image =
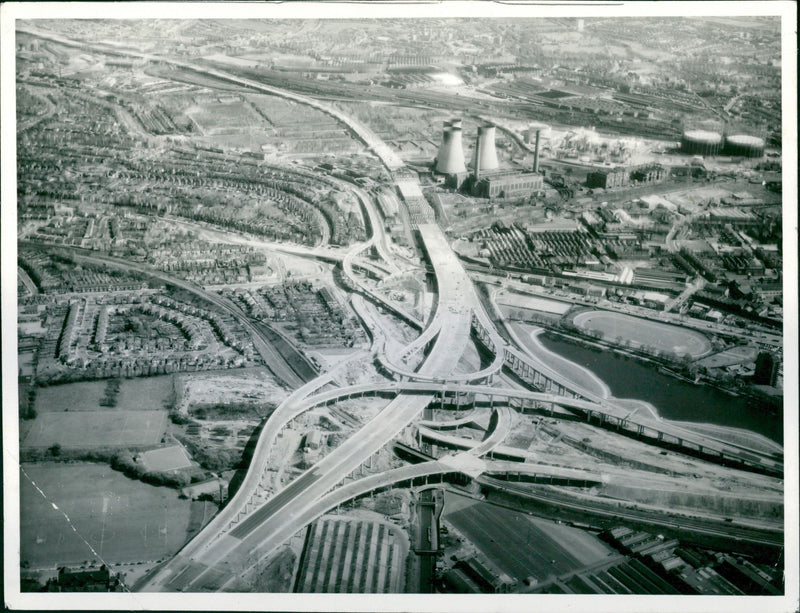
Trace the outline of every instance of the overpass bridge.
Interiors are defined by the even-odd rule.
[[[284,404],[278,420],[268,419],[258,445],[265,441],[242,487],[234,498],[238,514],[215,534],[205,530],[176,557],[143,582],[144,589],[224,589],[237,575],[250,571],[258,561],[325,510],[373,489],[443,474],[475,473],[483,461],[468,453],[399,469],[336,487],[342,474],[348,474],[400,432],[435,398],[438,390],[423,387],[432,383],[423,381],[420,388],[397,387],[395,399],[352,438],[263,504],[254,500],[264,476],[268,454],[280,429],[280,422],[309,408],[302,394],[292,397],[292,402]],[[444,309],[439,331],[435,335],[430,353],[414,377],[448,381],[469,339],[473,316],[481,320],[471,283],[463,268],[450,263],[453,254],[422,202],[414,201],[420,210],[410,210],[434,267],[439,287],[438,309]],[[306,104],[331,115],[343,123],[379,157],[384,165],[400,180],[406,180],[401,159],[371,131],[329,105],[316,100],[210,68],[151,55],[78,42],[27,28],[20,30],[72,46],[161,62]],[[603,426],[616,417],[616,426],[623,429],[631,422],[614,414],[614,407],[605,406],[541,364],[536,364],[514,350],[492,340],[492,326],[486,317],[482,342],[514,369],[556,394],[549,406],[565,404],[585,413],[590,423],[595,416]],[[343,268],[352,281],[355,255],[373,246],[380,253],[384,248],[374,234],[370,241],[344,258]],[[681,430],[683,438],[666,431],[667,426],[658,423],[657,438],[672,436],[680,448],[693,443],[702,454],[704,445],[696,443]],[[442,386],[442,399],[447,391],[477,393],[486,386]],[[514,397],[524,411],[526,402],[539,403],[549,401],[506,394],[510,402]],[[396,313],[418,329],[424,324],[395,306]],[[361,288],[372,299],[386,303],[377,293]],[[652,424],[638,424],[642,437]],[[750,462],[768,462],[755,454]],[[691,434],[704,442],[709,438]]]
[[[489,408],[502,401],[520,412],[543,411],[557,418],[556,408],[562,408],[584,418],[588,423],[629,434],[657,445],[668,447],[710,460],[762,471],[778,476],[782,473],[783,461],[773,453],[753,449],[690,431],[672,423],[655,420],[634,420],[630,411],[606,402],[602,404],[576,397],[564,396],[554,393],[460,383],[416,381],[393,381],[395,382],[368,383],[326,390],[304,398],[294,407],[298,414],[318,406],[324,406],[359,397],[379,397],[390,398],[403,394],[424,397],[443,406],[449,404],[457,410],[464,410],[475,406],[480,398],[484,398]]]
[[[259,496],[270,450],[278,435],[281,425],[316,404],[331,391],[322,391],[311,400],[299,394],[278,408],[278,419],[270,418],[262,432],[246,481],[237,493],[225,518],[214,525],[214,530],[204,530],[174,558],[141,583],[142,590],[221,589],[234,579],[223,580],[224,575],[249,568],[318,515],[329,509],[320,503],[345,475],[349,474],[396,436],[432,402],[434,396],[430,391],[397,389],[394,397],[382,411],[343,444],[263,503]],[[453,372],[470,338],[471,315],[476,298],[469,278],[452,251],[438,226],[420,226],[420,234],[433,263],[439,291],[437,309],[442,311],[441,327],[418,373],[424,377],[447,379]],[[352,257],[373,243],[367,242],[349,251],[343,263],[343,269],[352,277]],[[346,486],[334,489],[334,495],[349,499],[349,490]],[[418,476],[419,467],[407,467],[411,477]],[[442,467],[429,468],[432,474],[442,473]],[[447,472],[459,472],[448,467]]]

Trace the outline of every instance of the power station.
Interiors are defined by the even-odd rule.
[[[442,140],[434,165],[435,172],[445,176],[446,185],[469,192],[472,196],[491,198],[507,198],[527,196],[543,189],[543,178],[539,172],[539,148],[541,127],[531,128],[535,133],[534,159],[532,172],[521,172],[501,168],[496,149],[496,138],[497,126],[491,123],[485,123],[478,126],[475,147],[468,171],[465,162],[462,137],[462,119],[453,119],[444,122]]]

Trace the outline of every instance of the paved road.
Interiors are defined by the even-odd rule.
[[[250,496],[258,491],[267,463],[271,439],[262,434],[263,450],[252,464],[246,480],[248,485],[242,496],[244,503],[233,522],[215,535],[205,532],[171,562],[144,583],[144,589],[223,589],[320,514],[341,502],[386,483],[402,481],[416,475],[452,472],[458,463],[429,462],[379,474],[339,487],[338,483],[411,423],[434,398],[435,391],[403,389],[380,413],[343,444],[263,504],[249,508]],[[499,338],[475,296],[471,281],[451,250],[439,227],[433,224],[420,224],[419,231],[436,273],[439,292],[437,311],[442,313],[432,350],[415,376],[449,379],[470,339],[470,325],[473,314],[480,320],[492,339]],[[343,123],[376,154],[390,171],[401,170],[403,161],[369,129],[326,103],[217,70],[154,55],[123,51],[100,45],[90,45],[32,29],[32,34],[69,45],[161,62],[306,104],[334,117]],[[363,248],[374,247],[390,265],[395,265],[380,222],[369,203],[370,198],[365,194],[359,198],[365,206],[375,233]],[[237,317],[251,334],[259,352],[270,356],[271,348],[235,306],[217,296],[207,295],[208,299]],[[264,430],[276,437],[279,422],[270,420]],[[343,260],[351,275],[355,252],[351,251]],[[305,402],[286,408],[288,415],[302,412]],[[170,283],[198,294],[197,288],[180,281]],[[502,345],[499,341],[495,346],[499,355]],[[563,403],[565,399],[558,397],[554,402]],[[465,453],[475,462],[481,461]],[[94,256],[95,261],[105,258]]]
[[[221,589],[235,579],[222,580],[219,574],[224,567],[226,575],[243,571],[267,555],[316,516],[331,508],[323,495],[394,438],[399,432],[415,419],[434,398],[432,393],[400,393],[381,412],[344,443],[245,518],[241,524],[216,537],[208,535],[179,555],[141,586],[142,591],[163,590]],[[446,309],[440,332],[430,353],[421,367],[420,372],[445,378],[455,370],[458,360],[453,356],[460,356],[470,338],[469,327],[473,301],[472,286],[463,268],[455,257],[437,226],[431,226],[420,233],[431,255],[439,284],[439,309]],[[252,463],[249,473],[261,474],[265,467],[263,454],[259,453]],[[336,496],[347,496],[348,489],[344,488],[333,489]],[[251,492],[258,488],[254,478],[247,482]]]
[[[69,253],[72,257],[98,265],[108,265],[124,270],[137,272],[153,277],[194,294],[222,309],[235,318],[249,334],[256,349],[272,373],[291,388],[301,386],[304,382],[291,365],[290,359],[304,362],[313,368],[301,354],[291,347],[288,355],[277,351],[270,340],[236,305],[224,297],[204,290],[193,284],[143,264],[99,254],[79,248],[59,245],[54,245],[38,241],[20,241],[20,245],[31,245],[41,249],[54,250]]]

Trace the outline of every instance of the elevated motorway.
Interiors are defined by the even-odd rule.
[[[255,505],[257,496],[276,484],[272,482],[272,475],[266,470],[276,441],[280,435],[280,431],[310,407],[304,399],[312,393],[332,383],[336,375],[350,364],[356,362],[364,357],[365,353],[361,352],[351,356],[335,368],[298,388],[277,407],[265,424],[256,444],[251,461],[251,466],[259,466],[262,470],[248,470],[243,481],[236,493],[213,519],[181,550],[180,555],[187,558],[196,555],[220,534],[228,529],[232,523],[244,512],[248,505]]]
[[[421,334],[407,346],[400,356],[401,360],[424,349],[431,343],[438,343],[441,336],[457,339],[458,344],[452,347],[450,356],[461,356],[469,341],[469,329],[477,326],[484,338],[484,343],[495,354],[492,363],[479,371],[467,373],[450,373],[445,379],[449,381],[474,382],[489,379],[503,367],[504,356],[502,350],[505,344],[493,328],[476,295],[472,284],[459,260],[450,248],[446,238],[438,226],[431,224],[420,224],[418,230],[427,255],[432,264],[437,282],[439,297],[433,317]],[[378,348],[377,356],[385,370],[402,379],[424,381],[445,381],[444,377],[427,372],[425,368],[415,371],[395,363],[389,356],[384,345]],[[453,327],[467,331],[456,337],[452,333]],[[362,318],[367,324],[369,318]],[[373,330],[374,337],[379,335]]]
[[[494,410],[492,420],[496,422],[494,427],[490,426],[489,434],[483,441],[479,441],[446,434],[420,424],[418,429],[421,436],[435,442],[466,450],[469,454],[479,457],[489,454],[504,441],[509,434],[513,421],[510,409],[504,406]]]
[[[167,590],[184,589],[223,589],[314,518],[332,506],[387,483],[400,483],[418,478],[477,469],[481,461],[472,454],[461,454],[463,465],[448,460],[427,466],[419,465],[405,467],[390,475],[377,475],[358,482],[337,487],[340,481],[401,431],[441,392],[454,391],[479,394],[486,386],[434,387],[423,381],[420,388],[397,387],[395,398],[371,421],[322,461],[263,503],[256,498],[268,465],[268,455],[279,429],[280,418],[271,427],[271,417],[262,433],[264,451],[254,459],[246,480],[247,486],[240,489],[242,503],[233,518],[216,524],[217,531],[204,531],[172,561],[161,568],[143,583],[143,589]],[[430,352],[415,377],[448,381],[470,337],[471,318],[479,310],[470,281],[462,267],[452,265],[453,255],[437,226],[424,222],[427,217],[418,215],[420,234],[434,267],[440,289],[437,311],[441,310],[441,321]],[[391,172],[401,171],[403,164],[399,157],[371,131],[333,107],[318,100],[210,68],[148,54],[124,51],[101,45],[90,45],[28,28],[20,28],[31,34],[75,47],[140,58],[173,66],[309,105],[336,118],[372,150]],[[550,404],[588,403],[574,408],[603,423],[614,408],[599,404],[589,397],[566,399],[558,394]],[[373,239],[342,262],[352,278],[355,256],[373,246],[390,264],[392,259],[373,234]],[[295,405],[288,405],[281,418],[299,414],[311,405],[298,394]],[[476,315],[485,328],[483,338],[491,340],[493,328],[487,317]],[[508,361],[509,349],[496,342],[496,353]],[[544,365],[538,365],[538,373],[556,380],[557,373],[546,373]],[[625,427],[626,419],[611,414],[620,428]],[[569,383],[564,383],[558,391],[567,392]],[[524,410],[526,398],[516,397]],[[328,392],[322,392],[314,397],[312,404]],[[676,437],[679,444],[691,439]],[[769,461],[756,457],[755,461]]]
[[[237,496],[237,516],[224,527],[222,519],[213,531],[203,532],[185,549],[142,584],[141,590],[209,589],[209,585],[219,590],[245,569],[252,566],[306,524],[308,514],[314,515],[323,495],[391,440],[429,405],[435,396],[431,393],[408,393],[398,388],[398,393],[380,413],[343,444],[264,503],[259,503],[255,497],[259,488],[260,476],[249,478],[250,474],[262,475],[267,466],[268,451],[257,450],[245,485]],[[434,264],[439,290],[437,309],[445,309],[441,329],[419,372],[425,375],[447,378],[453,371],[470,338],[470,321],[474,297],[469,279],[437,226],[422,229],[421,236]],[[258,443],[267,450],[278,433],[271,417]],[[306,400],[281,412],[283,419],[311,406]],[[219,574],[224,566],[229,578],[222,582]],[[331,392],[321,392],[316,398]]]
[[[624,417],[631,412],[606,403],[600,404],[584,399],[543,392],[536,392],[522,389],[494,387],[457,383],[438,383],[422,381],[395,381],[383,383],[368,383],[326,390],[302,399],[296,407],[299,412],[320,406],[360,397],[392,397],[402,395],[416,395],[432,401],[440,401],[448,394],[486,398],[490,405],[496,401],[506,401],[522,411],[537,408],[545,409],[557,406],[585,415],[589,414],[588,422],[598,425],[607,424],[634,432],[640,431],[643,438],[654,439],[667,445],[685,446],[687,451],[696,451],[715,455],[722,459],[737,460],[746,465],[781,473],[783,466],[782,459],[773,453],[750,449],[728,442],[721,442],[716,439],[684,429],[669,422],[649,421],[637,421]]]

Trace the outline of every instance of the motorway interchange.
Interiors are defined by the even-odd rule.
[[[365,389],[357,386],[326,389],[347,361],[304,384],[236,305],[210,293],[202,296],[241,320],[263,358],[276,375],[297,389],[265,422],[243,483],[217,516],[174,557],[156,568],[134,587],[141,591],[219,591],[228,589],[312,521],[338,505],[375,490],[430,477],[461,474],[482,482],[499,475],[528,474],[585,484],[602,484],[637,476],[635,470],[561,465],[522,456],[523,462],[492,459],[491,454],[500,450],[513,456],[513,448],[502,445],[512,429],[516,410],[549,408],[552,415],[579,411],[605,425],[608,418],[621,429],[628,426],[630,412],[610,399],[596,397],[506,342],[484,309],[470,277],[450,247],[446,236],[435,223],[422,223],[413,228],[434,272],[436,302],[423,321],[388,299],[380,290],[366,285],[358,270],[394,275],[425,274],[426,262],[411,262],[393,249],[371,195],[354,186],[349,186],[367,214],[373,236],[333,259],[341,260],[344,277],[354,296],[352,305],[372,337],[371,351],[352,354],[349,363],[367,359],[378,362],[388,381]],[[315,405],[370,394],[387,398],[386,406],[350,438],[285,486],[275,482],[269,459],[284,427]],[[639,423],[639,433],[660,442],[666,437],[682,451],[688,450],[736,463],[735,467],[771,475],[775,480],[774,500],[780,499],[782,456],[713,438],[656,420]],[[370,130],[325,102],[196,65],[125,51],[129,55],[173,65],[309,105],[344,123],[383,163],[393,176],[411,181],[400,158]],[[503,400],[492,411],[491,427],[482,442],[441,433],[433,422],[418,423],[424,410],[447,394],[482,395]],[[410,426],[421,436],[455,449],[441,457],[348,481],[344,480]],[[398,342],[390,341],[371,305],[377,305],[420,330],[419,337],[398,349]],[[458,371],[460,359],[475,338],[493,356],[490,363],[471,372]],[[729,532],[774,543],[782,539],[782,525],[768,526],[726,526]],[[520,372],[506,372],[523,361],[556,393],[531,391]],[[718,530],[725,518],[709,514],[694,529]],[[48,34],[37,34],[66,44],[86,46]],[[325,250],[310,249],[304,255],[316,257]],[[407,359],[416,356],[418,367],[406,366]],[[658,476],[666,488],[671,478]],[[374,251],[378,261],[364,257]]]

